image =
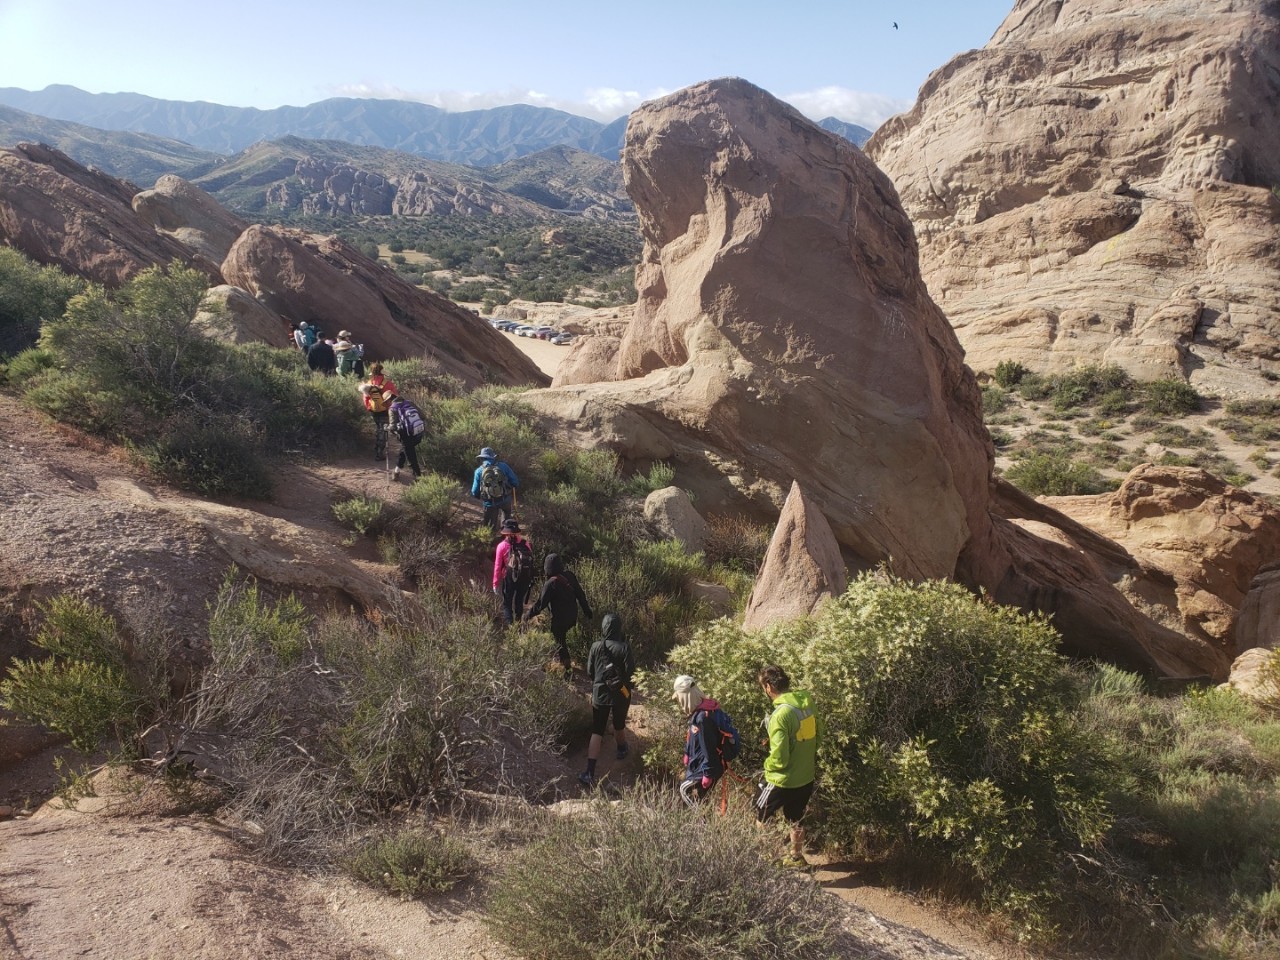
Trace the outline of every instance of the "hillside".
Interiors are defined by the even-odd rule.
[[[111,175],[145,187],[151,186],[159,176],[168,173],[186,176],[195,170],[218,159],[220,155],[177,140],[141,133],[110,131],[70,122],[51,119],[0,105],[0,147],[14,146],[22,142],[41,142],[56,148],[83,165],[95,167]]]

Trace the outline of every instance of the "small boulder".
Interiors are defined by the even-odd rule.
[[[698,514],[686,492],[678,487],[671,486],[650,493],[644,503],[644,514],[647,521],[666,537],[679,540],[690,553],[701,551],[705,545],[707,529],[705,520]]]
[[[1280,699],[1280,692],[1267,669],[1275,653],[1272,649],[1255,648],[1246,651],[1238,656],[1232,664],[1229,679],[1221,686],[1233,688],[1242,696],[1248,699],[1260,702],[1275,702]]]

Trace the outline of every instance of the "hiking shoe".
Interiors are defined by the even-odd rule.
[[[584,787],[588,789],[594,788],[596,781],[595,776],[591,773],[585,771],[578,776],[579,783]]]
[[[392,474],[392,480],[398,480],[401,470],[398,466],[393,469]]]
[[[616,759],[621,760],[625,759],[629,754],[629,745],[623,744],[617,748],[616,755]]]
[[[787,854],[781,859],[781,865],[786,868],[797,869],[807,869],[810,865],[803,855]]]

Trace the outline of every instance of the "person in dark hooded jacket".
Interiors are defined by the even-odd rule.
[[[568,632],[577,622],[577,612],[580,605],[588,620],[593,619],[594,615],[576,576],[566,568],[558,554],[549,553],[544,560],[544,572],[547,578],[536,603],[523,617],[526,621],[549,608],[551,616],[550,628],[557,644],[557,656],[567,675],[571,670],[571,660],[567,645]]]
[[[593,681],[592,694],[593,719],[588,751],[587,768],[578,778],[585,787],[595,786],[595,770],[608,720],[612,714],[617,749],[616,756],[619,760],[625,759],[629,752],[625,734],[625,724],[631,698],[632,678],[635,668],[634,652],[623,634],[621,619],[617,613],[606,613],[602,620],[602,635],[590,648],[587,663],[587,671]]]

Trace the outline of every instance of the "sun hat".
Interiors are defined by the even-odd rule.
[[[705,697],[693,677],[688,675],[679,675],[674,679],[672,699],[678,703],[685,714],[692,714]]]
[[[341,330],[338,335],[341,338],[350,338],[353,334],[348,330]]]
[[[501,533],[518,533],[522,532],[520,527],[517,521],[513,519],[509,519],[504,521],[501,527]]]
[[[398,396],[393,390],[387,389],[382,394],[383,401],[390,403]]]
[[[497,454],[491,447],[483,447],[477,457],[478,459],[493,460],[499,459]]]

